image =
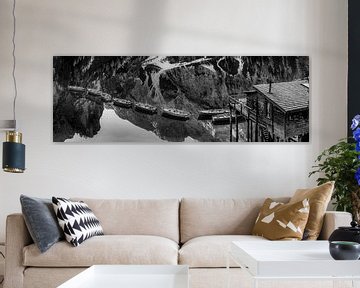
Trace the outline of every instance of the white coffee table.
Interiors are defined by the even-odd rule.
[[[117,287],[126,288],[189,288],[188,266],[182,265],[94,265],[57,287],[60,288],[119,288]]]
[[[246,242],[239,241],[237,242],[232,242],[229,254],[229,258],[231,258],[242,268],[247,271],[253,280],[252,286],[257,287],[260,280],[336,280],[332,282],[334,283],[339,280],[350,280],[352,287],[360,287],[360,260],[355,260],[337,261],[332,258],[329,252],[329,245],[328,241],[282,241]]]

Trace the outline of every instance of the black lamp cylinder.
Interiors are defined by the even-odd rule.
[[[2,167],[5,172],[16,173],[23,173],[25,169],[25,146],[22,142],[22,133],[15,131],[8,131],[6,134],[6,140],[3,144],[3,163]]]

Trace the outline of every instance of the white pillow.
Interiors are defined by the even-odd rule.
[[[103,230],[101,226],[99,221],[90,208],[83,202],[76,202],[63,198],[56,197],[52,197],[52,201],[54,209],[58,222],[60,226],[64,232],[66,240],[75,246],[78,246],[86,240],[94,236],[100,235],[104,235]]]

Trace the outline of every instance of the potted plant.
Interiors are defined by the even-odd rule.
[[[342,139],[338,143],[323,151],[316,159],[316,165],[312,166],[313,170],[310,172],[309,177],[315,174],[320,174],[316,180],[319,185],[329,181],[335,181],[335,185],[334,192],[332,196],[333,202],[337,211],[347,211],[353,214],[353,219],[359,223],[360,217],[360,115],[356,115],[352,122],[351,128],[353,131],[353,139],[356,141],[346,141],[349,139]]]

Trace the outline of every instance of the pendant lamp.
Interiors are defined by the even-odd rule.
[[[13,120],[6,120],[0,121],[0,130],[6,130],[6,139],[3,143],[3,150],[2,167],[5,172],[16,173],[23,173],[25,169],[25,146],[22,142],[22,133],[17,131],[16,120],[16,108],[17,90],[17,86],[15,74],[16,64],[15,48],[16,48],[15,42],[16,28],[16,17],[15,12],[16,4],[16,0],[13,0],[13,7],[12,11],[13,21],[12,52],[13,64],[12,75],[14,87],[13,112]]]

